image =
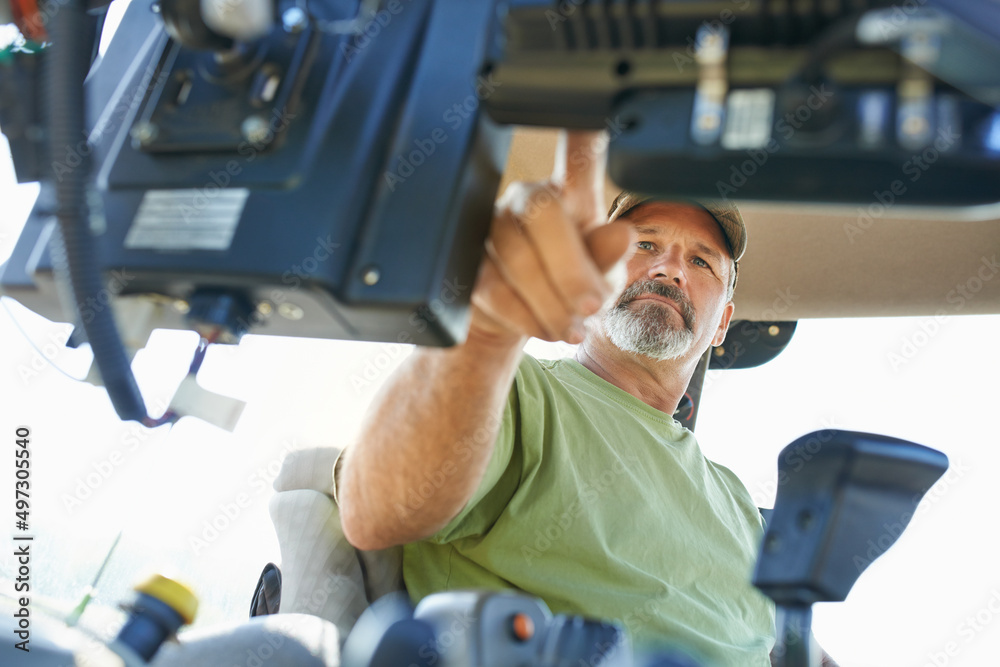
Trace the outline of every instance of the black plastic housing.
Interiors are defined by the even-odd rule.
[[[489,80],[479,72],[495,15],[492,3],[415,0],[386,7],[361,36],[327,34],[312,28],[288,33],[279,26],[236,58],[182,48],[169,39],[148,1],[131,4],[101,63],[88,80],[90,140],[101,201],[96,237],[101,270],[130,276],[120,295],[154,294],[183,302],[198,292],[227,293],[258,308],[236,326],[237,331],[448,346],[465,339],[470,296],[511,134],[480,113],[480,101],[491,93]],[[34,256],[29,270],[38,277],[53,274],[48,248],[29,244],[40,232],[26,234],[26,246],[15,249],[12,262]],[[260,99],[260,72],[274,72],[281,82],[272,98]],[[247,135],[247,118],[255,113],[265,121],[259,140]]]
[[[862,572],[893,544],[907,526],[924,494],[948,468],[948,459],[942,452],[907,441],[875,434],[825,429],[802,436],[782,450],[778,464],[778,492],[773,513],[767,527],[752,583],[780,605],[799,607],[823,601],[843,601]]]

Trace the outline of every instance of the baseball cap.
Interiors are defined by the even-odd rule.
[[[633,209],[645,203],[653,201],[677,201],[681,203],[690,203],[701,207],[715,219],[724,233],[734,262],[738,262],[745,252],[747,241],[746,229],[741,215],[737,207],[731,201],[723,200],[689,198],[691,199],[664,199],[643,195],[628,191],[623,191],[616,198],[611,206],[608,216],[608,221],[612,222],[626,214]]]

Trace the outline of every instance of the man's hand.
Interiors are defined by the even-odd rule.
[[[346,449],[337,485],[342,526],[348,541],[358,549],[373,550],[424,539],[436,533],[458,514],[473,495],[486,472],[526,337],[580,342],[583,318],[596,312],[613,292],[604,277],[630,246],[632,234],[629,224],[606,225],[603,193],[606,141],[601,134],[571,134],[562,142],[553,178],[543,184],[515,184],[497,205],[487,246],[488,253],[472,295],[472,314],[468,340],[450,348],[418,348],[375,396],[355,444]],[[450,480],[414,506],[411,499],[427,480],[449,469]]]
[[[582,342],[584,334],[583,319],[594,314],[615,291],[605,277],[632,245],[633,233],[628,223],[606,224],[604,188],[607,138],[603,133],[572,132],[561,136],[553,175],[548,181],[537,183],[513,183],[498,201],[486,246],[487,252],[471,296],[472,308],[469,336],[514,343],[530,336],[549,341]]]

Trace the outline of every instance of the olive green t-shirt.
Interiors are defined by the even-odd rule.
[[[761,517],[744,485],[731,471],[704,458],[693,434],[670,417],[611,384],[573,360],[540,361],[524,355],[506,405],[493,455],[478,490],[460,513],[431,539],[404,546],[403,578],[414,604],[433,591],[516,588],[543,599],[552,611],[617,621],[627,628],[636,647],[667,643],[685,648],[711,664],[767,667],[774,638],[774,605],[749,583],[763,531]]]

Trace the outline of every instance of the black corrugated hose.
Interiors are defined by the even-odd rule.
[[[60,4],[47,28],[52,43],[47,60],[46,90],[51,165],[55,165],[86,136],[84,82],[90,65],[93,46],[96,36],[93,22],[86,14],[86,0],[55,0],[52,5]],[[52,177],[57,192],[57,216],[65,247],[67,267],[79,316],[85,303],[102,303],[98,298],[105,287],[97,258],[97,248],[90,230],[88,195],[91,187],[89,154],[84,156],[76,167]],[[138,421],[150,425],[155,422],[149,418],[110,308],[91,309],[92,318],[80,318],[101,376],[117,414],[123,420]]]

